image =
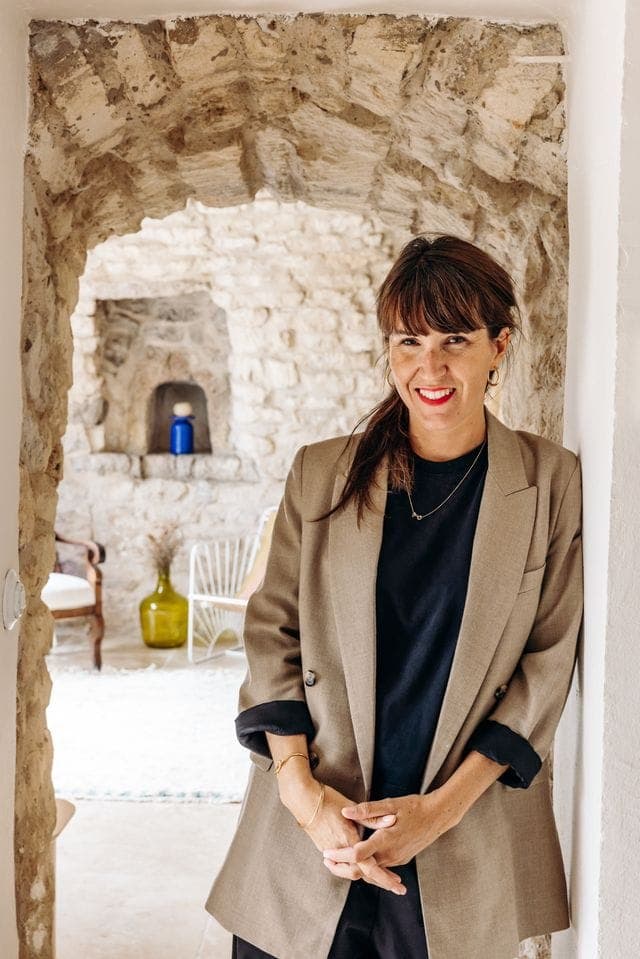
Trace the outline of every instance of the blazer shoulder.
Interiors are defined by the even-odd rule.
[[[559,443],[541,435],[526,430],[516,429],[515,433],[518,441],[526,473],[530,482],[534,484],[540,484],[546,478],[551,485],[558,485],[564,489],[579,464],[579,457],[575,452]]]
[[[305,472],[308,468],[329,470],[333,467],[337,467],[339,463],[346,463],[353,454],[363,433],[359,432],[354,434],[341,434],[322,440],[313,442],[306,445],[304,455],[304,466]]]
[[[336,436],[306,444],[303,450],[300,468],[300,489],[307,508],[314,515],[329,508],[336,477],[340,473],[348,471],[348,466],[362,434],[341,434]]]

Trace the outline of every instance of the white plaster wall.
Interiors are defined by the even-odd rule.
[[[640,475],[640,278],[640,191],[637,172],[640,164],[640,123],[636,112],[640,89],[640,61],[638,55],[638,37],[640,29],[640,8],[637,2],[627,3],[624,51],[625,64],[622,115],[620,179],[617,336],[613,436],[613,475],[608,576],[609,598],[605,660],[603,756],[602,777],[604,792],[601,828],[601,884],[599,941],[602,957],[636,957],[640,951],[640,920],[637,907],[640,870],[640,820],[638,814],[638,790],[640,782],[640,710],[638,706],[638,678],[640,674],[640,603],[638,597],[638,554],[640,547],[640,505],[637,486]]]
[[[3,467],[0,473],[0,588],[8,568],[18,569],[19,442],[22,413],[21,405],[19,336],[20,324],[22,213],[22,164],[26,131],[26,26],[16,11],[2,7],[0,11],[0,88],[3,92],[0,114],[2,133],[0,141],[0,288],[2,295],[2,310],[0,314],[0,445]],[[18,948],[16,930],[13,852],[16,686],[18,624],[10,631],[4,630],[0,619],[0,795],[0,955],[5,959],[15,959]]]
[[[592,959],[597,956],[612,959],[634,954],[633,950],[611,951],[598,946],[599,928],[603,921],[600,881],[600,865],[603,777],[604,659],[610,589],[606,573],[610,524],[616,345],[620,141],[625,1],[574,3],[564,27],[570,58],[568,73],[569,191],[570,251],[569,312],[565,398],[564,442],[580,454],[583,473],[583,530],[585,586],[585,618],[579,666],[556,740],[556,779],[555,804],[569,876],[573,929],[554,935],[554,959]]]

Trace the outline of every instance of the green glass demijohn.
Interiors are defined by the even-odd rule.
[[[158,569],[158,577],[155,590],[139,603],[140,620],[143,640],[147,646],[157,648],[181,647],[186,641],[188,624],[188,600],[174,589],[170,579],[170,566]]]

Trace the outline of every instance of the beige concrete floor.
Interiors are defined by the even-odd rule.
[[[57,959],[231,959],[231,936],[204,910],[204,902],[231,839],[241,803],[226,804],[74,801],[76,812],[58,838],[56,848],[56,929]],[[103,640],[103,663],[122,668],[146,668],[152,661],[162,668],[214,669],[219,665],[237,668],[239,684],[247,663],[242,655],[228,655],[189,667],[186,646],[171,650],[149,650],[138,637],[115,637]],[[68,666],[92,668],[92,654],[83,623],[57,623],[57,642],[46,658],[54,683],[56,668]],[[198,952],[205,931],[206,945]]]
[[[203,908],[215,873],[221,864],[237,818],[240,804],[189,804],[75,801],[76,812],[59,838],[56,853],[56,952],[58,959],[197,959],[231,959],[231,936]],[[206,951],[197,956],[204,929],[208,927]]]

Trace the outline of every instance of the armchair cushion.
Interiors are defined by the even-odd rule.
[[[41,594],[41,598],[51,610],[61,610],[95,605],[95,596],[91,584],[84,578],[63,573],[51,572]]]

